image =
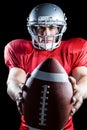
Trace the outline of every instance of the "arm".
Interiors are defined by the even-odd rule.
[[[87,67],[78,67],[74,69],[73,72],[73,77],[76,79],[77,89],[78,90],[81,92],[83,99],[87,98]]]
[[[72,72],[72,76],[74,77],[70,77],[70,80],[72,84],[74,92],[72,100],[73,102],[73,106],[71,114],[72,115],[77,111],[82,104],[84,99],[86,99],[87,97],[87,68],[83,66],[84,67],[76,67]]]
[[[9,71],[9,73],[7,81],[7,91],[8,95],[12,98],[11,99],[15,101],[18,94],[18,93],[22,92],[21,88],[19,86],[20,83],[24,83],[26,78],[26,74],[24,70],[20,68],[15,67],[13,68]]]

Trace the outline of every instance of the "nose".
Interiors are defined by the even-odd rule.
[[[48,35],[52,35],[51,34],[50,28],[46,27],[44,33],[44,34],[50,36]]]

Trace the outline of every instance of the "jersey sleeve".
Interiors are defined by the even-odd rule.
[[[12,42],[9,43],[5,46],[4,51],[4,58],[6,66],[10,67],[9,68],[9,69],[13,67],[18,67],[24,69],[23,56],[23,49],[22,49],[20,45],[20,47],[16,45],[18,44],[16,43],[12,41]]]
[[[73,41],[70,48],[69,47],[69,51],[68,62],[70,62],[72,68],[83,66],[86,66],[87,68],[87,41],[81,38],[77,38],[77,39],[74,40],[76,41]]]

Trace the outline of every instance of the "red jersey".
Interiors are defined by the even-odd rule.
[[[31,41],[26,40],[22,39],[17,39],[10,42],[5,46],[4,55],[5,63],[9,68],[9,69],[13,67],[18,67],[24,69],[26,73],[30,73],[31,74],[34,69],[44,60],[49,57],[51,57],[55,58],[59,61],[66,71],[68,75],[72,75],[72,70],[76,67],[83,66],[87,66],[87,41],[85,39],[79,38],[71,38],[71,39],[63,41],[61,41],[61,43],[59,47],[55,49],[50,51],[44,50],[39,50],[33,47]],[[72,118],[71,117],[64,127],[64,130],[72,130],[74,129],[73,126]],[[28,129],[25,122],[23,116],[22,118],[22,123],[20,129],[21,130],[28,130]]]

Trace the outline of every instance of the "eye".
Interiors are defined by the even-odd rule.
[[[39,33],[37,34],[42,34],[43,30],[44,32],[44,27],[40,26],[32,26],[32,30],[35,34]]]
[[[57,27],[53,26],[49,26],[50,30],[55,29]]]
[[[39,31],[43,32],[45,29],[45,27],[39,26],[35,29],[38,31]]]
[[[62,27],[60,26],[49,26],[49,29],[52,30],[58,30],[56,31],[60,32]]]
[[[58,27],[58,32],[60,33],[62,29],[62,26],[58,26],[57,29]]]
[[[38,27],[34,27],[33,30],[35,33],[39,35],[39,34],[42,35],[43,35],[44,32],[46,28],[42,26],[36,26]]]

